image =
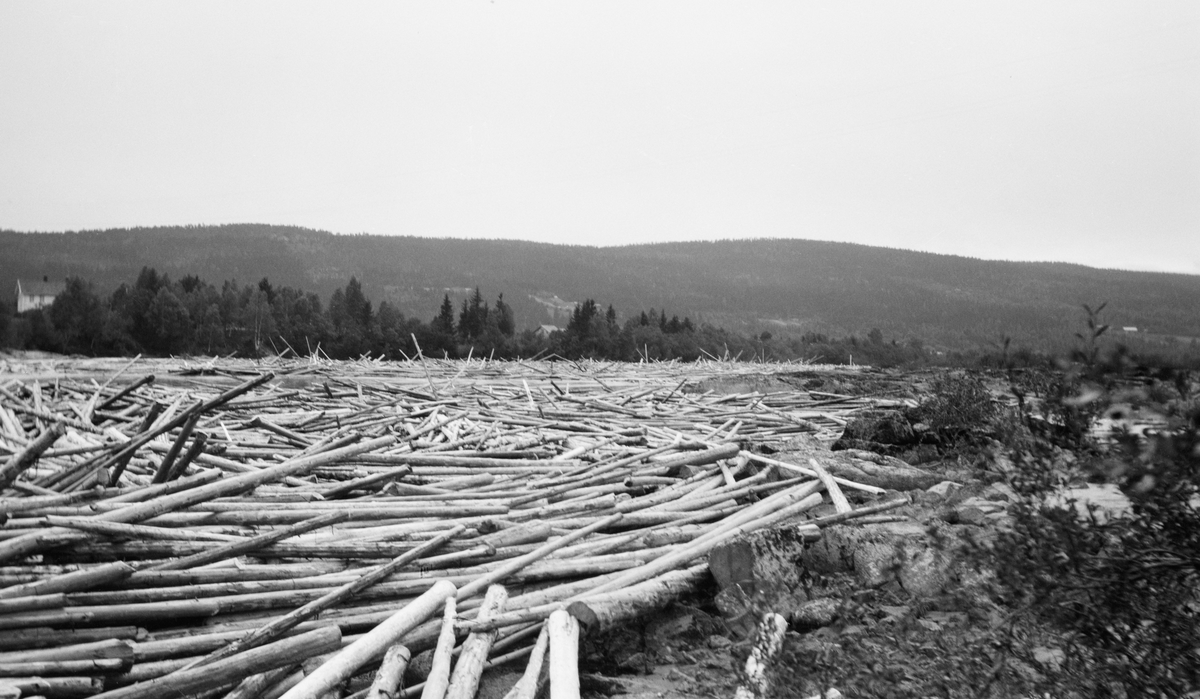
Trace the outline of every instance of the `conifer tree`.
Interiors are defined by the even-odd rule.
[[[445,295],[438,314],[432,322],[433,330],[438,333],[446,335],[453,335],[455,331],[454,308],[447,292]]]
[[[507,337],[513,337],[515,334],[515,316],[511,307],[503,299],[503,293],[500,293],[495,306],[495,313],[497,317],[497,325],[501,334]]]

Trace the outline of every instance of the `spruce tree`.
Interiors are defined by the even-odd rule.
[[[515,334],[515,316],[512,309],[503,299],[503,293],[500,293],[495,306],[498,328],[501,334],[507,337],[513,337]]]
[[[438,333],[446,335],[453,335],[455,331],[454,310],[453,305],[446,293],[438,314],[432,322],[433,330]]]

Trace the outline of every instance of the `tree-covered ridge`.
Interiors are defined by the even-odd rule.
[[[0,279],[9,280],[0,293],[11,294],[14,279],[77,276],[90,279],[106,294],[147,265],[176,277],[192,274],[208,279],[270,279],[277,284],[315,291],[325,299],[353,275],[367,295],[409,317],[431,318],[449,292],[456,311],[473,288],[502,289],[521,330],[547,323],[565,325],[569,317],[553,316],[534,297],[554,297],[579,302],[598,295],[619,309],[671,308],[695,320],[755,335],[766,329],[777,335],[863,335],[872,327],[903,342],[917,338],[948,349],[994,343],[1002,334],[1034,346],[1063,335],[1060,328],[1075,321],[1080,304],[1109,301],[1109,322],[1166,335],[1200,337],[1200,276],[1101,270],[1066,264],[998,262],[839,243],[799,240],[752,240],[674,243],[604,248],[566,246],[513,241],[432,239],[407,236],[339,235],[287,226],[234,225],[224,226],[125,229],[58,234],[0,233]]]
[[[887,341],[877,328],[864,337],[834,339],[818,334],[776,339],[769,332],[749,336],[652,308],[621,317],[614,305],[603,307],[591,298],[575,306],[565,327],[553,332],[517,331],[517,316],[501,294],[490,304],[478,287],[461,303],[457,313],[448,293],[430,321],[406,315],[386,300],[375,306],[355,277],[332,292],[326,305],[317,293],[272,283],[267,277],[249,286],[226,280],[219,287],[191,274],[175,279],[146,266],[132,283],[123,283],[105,298],[89,282],[76,276],[68,279],[65,290],[50,307],[11,317],[12,307],[0,305],[0,346],[89,355],[210,355],[258,357],[268,355],[322,356],[336,359],[359,358],[409,359],[419,352],[438,357],[488,356],[498,358],[553,356],[571,359],[588,357],[629,361],[678,359],[694,360],[706,357],[819,360],[828,362],[892,364],[922,362],[931,356],[920,343]]]

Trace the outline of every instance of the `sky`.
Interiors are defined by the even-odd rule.
[[[500,238],[593,245],[764,237],[833,240],[993,259],[1065,261],[1103,267],[1200,274],[1200,4],[1190,1],[788,2],[537,2],[448,0],[441,2],[0,2],[0,228],[28,231],[250,222],[298,225],[341,233]]]

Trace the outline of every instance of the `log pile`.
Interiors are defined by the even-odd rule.
[[[472,696],[485,667],[533,658],[513,696],[530,696],[544,680],[543,657],[575,657],[557,639],[612,627],[685,594],[707,576],[705,554],[746,532],[786,522],[805,522],[814,538],[822,525],[881,510],[877,489],[830,475],[817,461],[791,464],[760,456],[754,444],[806,434],[831,443],[853,412],[878,406],[878,401],[793,390],[720,395],[694,389],[703,379],[762,373],[770,368],[717,362],[626,365],[612,363],[441,361],[419,358],[413,362],[207,361],[138,360],[121,366],[100,360],[0,368],[0,696],[213,697]],[[410,657],[432,649],[435,663],[427,682],[399,687]],[[825,516],[805,517],[822,500],[836,505]]]

